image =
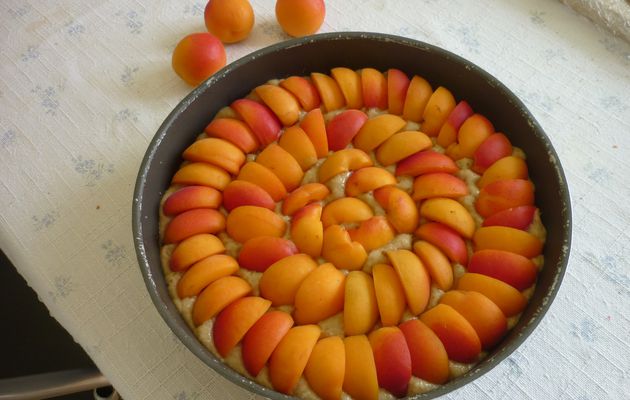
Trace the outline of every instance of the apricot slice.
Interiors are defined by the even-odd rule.
[[[333,336],[319,340],[313,349],[304,371],[304,375],[311,389],[323,400],[336,400],[341,398],[343,384],[345,373],[345,349],[343,341],[339,336]]]
[[[190,297],[198,295],[201,291],[211,283],[222,277],[232,275],[238,270],[239,266],[235,259],[229,256],[221,254],[215,254],[199,261],[192,265],[183,275],[177,283],[177,291],[180,298]]]
[[[301,109],[299,104],[295,97],[290,92],[279,86],[267,84],[256,87],[254,91],[273,112],[284,126],[290,126],[296,123],[298,120]]]
[[[246,181],[259,186],[265,190],[271,197],[276,202],[284,198],[287,194],[287,190],[282,182],[275,173],[265,166],[257,162],[247,162],[241,169],[239,175],[237,176],[237,180]]]
[[[343,386],[344,392],[356,399],[377,400],[379,396],[379,388],[375,361],[369,340],[365,335],[349,336],[344,339],[345,357],[345,374]]]
[[[466,119],[458,131],[458,143],[450,145],[447,149],[446,154],[456,160],[463,158],[472,158],[478,147],[489,137],[494,133],[494,127],[490,121],[487,118],[480,114],[474,114]]]
[[[204,130],[207,136],[227,140],[236,146],[245,153],[250,153],[256,151],[260,146],[256,137],[250,128],[245,122],[232,118],[217,118],[208,124]]]
[[[382,326],[392,326],[397,325],[401,318],[405,309],[406,305],[404,290],[396,271],[390,266],[386,264],[377,264],[373,266],[372,272],[378,308],[381,320]]]
[[[313,349],[319,338],[321,330],[317,325],[304,325],[291,328],[276,347],[271,356],[269,362],[269,376],[274,389],[285,394],[292,394],[305,368]]]
[[[226,171],[211,164],[200,162],[194,162],[183,166],[176,172],[171,181],[173,184],[190,185],[196,185],[207,186],[222,191],[231,180],[230,176]]]
[[[448,355],[442,343],[435,333],[419,320],[415,319],[404,322],[399,327],[405,337],[410,352],[413,375],[421,379],[437,384],[442,384],[448,380],[449,376],[449,364]]]
[[[233,209],[228,215],[226,225],[226,232],[236,241],[242,243],[259,236],[267,236],[282,237],[286,229],[286,223],[282,218],[269,209],[255,206],[243,206]]]
[[[523,205],[525,206],[512,207],[493,214],[484,220],[482,226],[505,226],[523,230],[527,230],[533,221],[536,211],[536,207],[529,205]]]
[[[231,108],[235,110],[251,129],[260,144],[264,147],[278,139],[280,135],[282,126],[280,122],[272,110],[265,105],[249,99],[243,98],[235,101],[231,104]]]
[[[331,119],[328,123],[326,127],[329,149],[335,151],[346,148],[352,141],[363,125],[368,120],[368,116],[363,112],[359,110],[352,109],[350,110],[345,110]]]
[[[163,204],[162,209],[163,213],[168,216],[176,215],[189,210],[202,208],[213,209],[217,208],[222,203],[222,195],[218,190],[204,186],[188,186],[177,190],[168,197]]]
[[[483,274],[500,280],[521,291],[526,289],[532,286],[536,279],[538,270],[535,264],[529,259],[518,254],[500,250],[493,250],[489,249],[475,252],[471,258],[468,267],[468,272]]]
[[[285,335],[290,330],[294,323],[292,317],[288,314],[281,311],[270,311],[265,314],[248,330],[243,339],[242,344],[242,353],[243,363],[247,371],[253,376],[257,376],[264,367],[272,353]]]
[[[171,255],[170,266],[171,270],[175,272],[183,271],[195,263],[209,256],[224,252],[225,248],[221,240],[212,234],[199,234],[188,238],[179,243]]]
[[[305,132],[297,125],[286,128],[279,141],[278,144],[292,156],[299,164],[303,171],[307,170],[317,162],[318,157],[314,146]]]
[[[317,156],[319,158],[325,157],[329,152],[328,146],[325,122],[321,109],[315,108],[307,113],[301,122],[300,126],[308,136],[316,150]]]
[[[373,217],[373,212],[370,206],[361,200],[350,197],[343,197],[329,203],[324,207],[321,218],[324,228],[326,228],[332,225],[365,221]]]
[[[362,151],[354,148],[350,148],[337,151],[330,155],[321,165],[318,172],[318,182],[325,183],[333,177],[344,172],[353,171],[361,168],[368,167],[373,165],[372,161],[369,155]]]
[[[432,94],[427,103],[423,115],[423,122],[421,126],[422,131],[429,136],[437,136],[442,126],[455,106],[455,99],[449,90],[441,86],[439,86]]]
[[[452,159],[445,155],[431,150],[424,150],[416,153],[398,162],[395,174],[398,176],[405,175],[416,176],[431,173],[446,173],[451,174],[456,173],[459,169]]]
[[[294,316],[296,323],[301,324],[317,323],[338,313],[343,310],[344,300],[345,275],[331,264],[327,263],[321,265],[307,275],[300,285],[295,296],[295,307]]]
[[[215,281],[205,288],[198,296],[193,306],[192,313],[193,322],[197,326],[212,318],[230,304],[240,298],[245,296],[251,292],[251,286],[244,279],[234,276],[226,276]]]
[[[321,222],[322,208],[321,204],[310,204],[296,212],[293,216],[291,226],[291,235],[292,239],[300,251],[313,257],[319,257],[322,251],[324,232],[323,224]]]
[[[292,76],[280,82],[280,86],[292,93],[296,97],[304,111],[310,111],[318,107],[321,102],[318,92],[314,85],[306,78],[298,76]]]
[[[405,101],[410,81],[406,74],[398,69],[389,69],[387,72],[387,84],[388,106],[388,112],[391,114],[402,115]]]
[[[311,73],[311,79],[318,91],[323,104],[324,110],[328,112],[336,110],[345,106],[345,99],[339,86],[335,80],[329,76],[321,73]]]
[[[216,138],[204,138],[196,141],[187,148],[183,153],[183,159],[194,162],[205,162],[221,168],[233,174],[237,174],[241,167],[245,161],[245,154],[239,148],[228,141]]]
[[[523,159],[515,156],[508,156],[498,160],[489,167],[486,170],[477,182],[477,186],[481,189],[490,184],[499,180],[516,179],[527,179],[528,173],[527,165]]]
[[[385,245],[395,238],[395,232],[385,217],[381,216],[376,216],[360,223],[359,228],[352,229],[348,229],[348,233],[352,241],[358,242],[362,245],[366,252],[369,252]]]
[[[441,250],[450,260],[466,266],[468,256],[466,244],[459,234],[450,228],[442,224],[433,222],[434,223],[427,223],[420,226],[415,233],[419,238],[432,244]]]
[[[400,279],[403,287],[408,306],[412,314],[417,315],[421,313],[426,307],[428,303],[430,295],[430,278],[425,268],[418,257],[409,250],[401,249],[393,251],[387,251],[386,253]]]
[[[535,236],[527,232],[521,230],[508,227],[498,226],[491,226],[489,227],[482,227],[476,231],[473,237],[473,242],[475,246],[475,250],[480,250],[491,249],[508,251],[519,254],[527,258],[532,258],[542,253],[543,242]]]
[[[343,313],[344,321],[344,332],[348,336],[364,334],[370,331],[378,319],[378,308],[373,280],[371,276],[362,271],[352,271],[347,275],[345,286]]]
[[[423,202],[420,208],[420,215],[429,220],[439,222],[451,228],[466,238],[471,238],[475,231],[475,222],[470,214],[463,205],[453,199],[445,198],[432,198]]]
[[[273,306],[288,305],[294,304],[296,294],[302,282],[307,276],[311,272],[316,269],[317,265],[312,258],[305,254],[296,254],[284,258],[271,265],[263,274],[259,282],[259,287],[261,296],[272,301]]]
[[[330,190],[324,185],[320,183],[308,183],[297,188],[286,197],[282,205],[282,211],[284,215],[292,215],[300,209],[313,202],[320,201],[327,197],[330,193]]]
[[[332,225],[324,230],[324,236],[322,248],[322,256],[328,261],[332,263],[339,269],[356,270],[361,268],[367,258],[367,253],[360,243],[352,241],[347,231],[339,225]]]
[[[347,196],[355,197],[382,187],[396,184],[397,182],[396,178],[387,170],[377,167],[364,167],[352,173],[346,182],[345,192]]]
[[[394,186],[386,186],[374,190],[374,197],[379,204],[386,210],[388,220],[398,233],[412,233],[417,228],[419,217],[419,213],[416,204],[410,196],[404,191]]]
[[[430,173],[423,175],[414,178],[412,198],[417,201],[425,199],[440,197],[457,198],[465,196],[469,194],[468,186],[463,180],[453,175],[446,173]]]
[[[384,327],[371,332],[368,337],[372,348],[379,386],[389,391],[397,397],[402,397],[406,395],[409,381],[411,377],[411,370],[412,366],[410,352],[404,335],[400,329],[396,327]]]
[[[296,245],[291,241],[280,237],[264,236],[259,236],[248,240],[243,245],[238,256],[238,260],[241,267],[250,270],[258,272],[263,272],[273,264],[281,259],[299,253]]]
[[[435,246],[426,241],[421,240],[414,243],[413,248],[414,251],[426,268],[432,280],[441,290],[445,291],[450,289],[453,283],[453,270],[449,261],[442,251]]]
[[[228,212],[238,207],[248,205],[261,207],[273,210],[275,209],[275,203],[273,199],[266,190],[254,183],[244,180],[234,180],[227,185],[223,192],[223,205]]]
[[[490,166],[495,162],[504,157],[506,157],[512,154],[513,150],[511,143],[505,135],[501,133],[493,133],[482,142],[477,148],[473,154],[473,164],[471,169],[477,173],[482,174]]]
[[[372,68],[363,68],[360,73],[361,75],[362,93],[364,104],[366,108],[377,108],[383,110],[387,108],[387,81],[381,72]]]
[[[445,304],[450,306],[462,315],[471,325],[475,330],[480,340],[483,349],[490,349],[499,342],[507,331],[507,320],[500,308],[488,298],[480,293],[472,291],[465,291],[455,290],[445,293],[440,299],[440,303]]]
[[[394,164],[403,159],[419,151],[427,149],[431,147],[432,143],[428,136],[419,131],[405,131],[396,133],[390,137],[382,144],[378,148],[376,152],[376,158],[382,165],[387,166]]]
[[[448,148],[452,144],[456,142],[458,132],[464,121],[473,115],[473,111],[469,104],[462,99],[451,112],[445,122],[440,129],[437,139],[437,144],[444,148]]]
[[[460,314],[456,310],[449,306],[444,304],[439,304],[424,313],[419,317],[420,321],[427,325],[438,337],[443,344],[449,358],[455,361],[465,363],[475,362],[481,350],[481,342],[476,332],[471,324]]]
[[[304,175],[301,167],[294,157],[280,146],[278,144],[272,143],[265,148],[256,158],[256,162],[270,169],[278,177],[285,187],[288,192],[299,186]]]
[[[375,149],[395,133],[401,130],[406,125],[406,121],[397,115],[389,114],[382,114],[368,120],[361,128],[354,139],[354,146],[359,149],[368,152]]]
[[[332,68],[331,73],[333,77],[338,84],[344,97],[348,109],[360,109],[363,107],[362,88],[360,76],[354,71],[348,68],[342,67]]]
[[[534,186],[530,181],[523,179],[508,179],[504,180],[499,180],[484,186],[480,191],[477,199],[475,203],[475,207],[478,213],[484,217],[488,217],[499,212],[515,207],[524,206],[530,206],[534,204]]]
[[[173,218],[167,226],[164,232],[163,243],[175,243],[197,234],[206,233],[216,233],[224,230],[225,226],[225,217],[219,211],[212,209],[193,209],[182,213]]]
[[[474,273],[466,273],[457,281],[457,289],[467,291],[479,292],[488,298],[499,307],[506,317],[510,317],[518,314],[523,311],[527,304],[527,300],[518,290],[507,284],[497,279],[485,275]]]
[[[218,352],[222,357],[226,357],[230,352],[242,339],[247,332],[262,315],[267,311],[271,304],[271,301],[258,297],[245,297],[235,301],[226,307],[218,314],[213,326],[213,341]]]
[[[423,78],[417,75],[415,75],[411,80],[407,91],[402,114],[403,118],[410,121],[419,122],[421,121],[427,104],[433,92],[431,85]]]

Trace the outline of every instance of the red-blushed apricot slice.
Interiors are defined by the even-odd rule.
[[[280,122],[272,110],[265,105],[249,99],[243,98],[235,101],[231,104],[231,108],[235,110],[238,115],[242,118],[251,129],[259,143],[264,147],[278,139],[282,127]]]
[[[405,175],[416,176],[431,173],[446,173],[451,174],[456,173],[459,169],[452,159],[445,155],[432,150],[425,150],[414,154],[398,162],[395,174],[398,176]]]
[[[526,163],[522,158],[514,156],[507,156],[497,161],[487,168],[481,177],[477,182],[477,186],[481,189],[490,184],[499,180],[518,179],[528,179],[528,171]]]
[[[229,255],[217,254],[205,258],[195,263],[186,271],[177,284],[177,291],[180,298],[195,296],[199,294],[203,289],[213,282],[220,278],[234,274],[238,270],[239,266],[235,259]]]
[[[476,251],[471,258],[468,267],[468,272],[486,275],[500,280],[521,291],[526,289],[532,286],[536,280],[538,270],[535,264],[529,259],[518,254],[500,250],[489,250]]]
[[[505,180],[499,180],[486,185],[481,189],[475,203],[475,207],[478,213],[484,217],[488,217],[497,213],[514,207],[525,206],[530,206],[534,204],[534,187],[531,181],[523,179],[507,179]]]
[[[243,206],[233,209],[228,215],[226,225],[226,232],[236,241],[242,243],[259,236],[265,236],[282,237],[286,230],[286,223],[281,217],[269,209],[253,206]]]
[[[461,235],[466,238],[471,238],[475,231],[475,223],[471,215],[462,204],[452,199],[446,198],[433,198],[424,201],[420,208],[420,215],[429,220],[441,223],[451,228]]]
[[[453,175],[446,173],[429,173],[416,177],[414,180],[412,198],[417,201],[425,199],[440,197],[457,198],[468,195],[469,192],[467,184],[461,179]]]
[[[388,171],[382,168],[376,167],[365,167],[353,172],[346,181],[345,192],[347,196],[355,197],[385,186],[395,185],[397,182],[396,178]]]
[[[468,257],[466,244],[460,235],[449,227],[439,223],[432,222],[421,225],[415,232],[416,236],[432,244],[441,250],[450,260],[461,264],[466,265]]]
[[[454,143],[447,147],[446,154],[456,160],[463,158],[471,158],[479,146],[489,137],[494,133],[494,127],[490,121],[487,118],[480,114],[474,114],[466,119],[458,131],[458,143]]]
[[[523,230],[527,230],[533,221],[536,211],[536,207],[531,205],[526,205],[509,208],[498,212],[491,215],[484,220],[482,226],[505,226]]]
[[[280,82],[280,86],[292,93],[298,100],[300,104],[305,111],[310,111],[318,107],[321,102],[318,91],[312,83],[306,78],[298,76],[292,76]]]
[[[497,279],[485,275],[474,273],[465,273],[458,281],[456,286],[458,290],[471,291],[480,293],[487,297],[499,307],[505,316],[510,317],[518,314],[523,311],[527,304],[527,300],[518,290],[507,284]]]
[[[542,253],[543,242],[535,236],[527,232],[509,227],[497,226],[481,227],[476,231],[473,237],[473,241],[476,251],[488,249],[503,250],[519,254],[527,258],[532,258]]]
[[[387,218],[398,233],[411,233],[416,230],[419,218],[419,213],[416,204],[410,196],[404,191],[394,186],[386,186],[374,190],[374,197],[379,204],[384,208],[387,214]]]
[[[372,166],[373,163],[369,155],[358,149],[350,148],[337,151],[332,154],[323,162],[318,171],[318,178],[319,182],[324,183],[337,175],[345,172],[352,171],[362,168]]]
[[[462,99],[451,112],[445,122],[440,129],[437,139],[437,144],[446,149],[457,140],[457,135],[460,128],[464,121],[473,115],[473,111],[469,104]]]
[[[502,133],[493,133],[482,142],[477,148],[473,154],[473,164],[471,168],[474,172],[481,174],[490,166],[495,162],[502,158],[506,157],[512,154],[513,150],[511,143],[507,137]]]
[[[183,153],[183,158],[188,161],[197,162],[205,162],[221,168],[233,174],[237,174],[241,167],[245,161],[245,154],[236,146],[226,140],[215,138],[205,138],[193,142]]]
[[[376,152],[376,158],[382,165],[387,166],[394,164],[403,159],[419,151],[427,149],[431,147],[432,143],[428,136],[419,131],[405,131],[396,133],[390,137],[382,144],[378,148]]]
[[[449,261],[442,251],[433,245],[426,241],[420,241],[414,242],[413,249],[414,251],[426,268],[432,280],[441,290],[445,291],[450,289],[453,283],[453,270]]]
[[[301,109],[297,100],[290,92],[279,86],[266,84],[258,87],[254,90],[255,92],[262,100],[274,113],[284,126],[290,126],[296,123],[298,120]]]
[[[237,180],[246,181],[259,186],[265,190],[271,197],[276,202],[286,197],[287,191],[284,185],[275,173],[265,166],[257,162],[247,162],[241,169],[237,178]]]
[[[406,303],[403,286],[395,270],[390,266],[386,264],[377,264],[373,266],[372,273],[374,281],[375,293],[380,316],[383,326],[392,326],[397,325],[401,318],[406,307]]]
[[[304,375],[311,389],[323,400],[336,400],[341,398],[343,384],[345,373],[345,349],[343,341],[339,336],[333,336],[319,340],[313,349],[304,371]]]
[[[343,310],[344,301],[345,275],[331,264],[327,263],[321,265],[311,272],[307,276],[302,282],[295,295],[295,306],[294,317],[297,324],[301,324],[317,323],[338,313]]]
[[[280,146],[278,144],[272,143],[265,148],[256,158],[256,162],[270,169],[278,177],[285,187],[288,192],[298,187],[304,175],[302,169],[296,159],[289,153]]]
[[[372,68],[363,68],[360,72],[361,77],[363,101],[366,108],[377,108],[383,110],[387,108],[387,81],[381,72]]]
[[[409,308],[412,314],[417,315],[421,313],[426,307],[428,303],[430,295],[430,278],[425,268],[420,260],[415,254],[408,250],[403,249],[392,251],[387,251],[386,253],[400,279],[402,284]]]
[[[251,292],[251,287],[247,281],[235,276],[226,276],[215,281],[205,288],[196,299],[192,311],[192,318],[195,325],[197,326],[212,318],[234,301],[245,296]]]
[[[357,335],[344,338],[345,358],[345,374],[343,386],[344,392],[356,399],[377,400],[379,396],[379,390],[377,374],[374,357],[369,340],[365,335]]]
[[[480,293],[472,291],[466,291],[454,290],[446,293],[440,298],[440,303],[445,304],[450,306],[463,316],[471,325],[475,330],[480,340],[483,349],[490,349],[499,342],[507,331],[507,320],[500,308],[488,298]]]
[[[395,133],[401,130],[406,125],[406,121],[397,115],[389,114],[382,114],[368,120],[361,128],[355,137],[353,142],[355,147],[366,152],[372,151],[384,142]]]
[[[250,128],[245,122],[232,118],[217,118],[208,124],[204,130],[207,136],[227,140],[236,146],[245,153],[250,153],[258,150],[259,146],[258,140]]]
[[[222,201],[222,195],[218,190],[204,186],[188,186],[177,190],[168,197],[163,204],[162,209],[163,213],[168,216],[176,215],[189,210],[202,208],[213,209],[218,208]]]
[[[470,323],[460,314],[456,310],[449,306],[444,304],[438,304],[421,315],[419,319],[435,333],[443,344],[450,359],[458,362],[469,363],[476,361],[481,350],[481,342],[476,332]]]
[[[247,332],[265,313],[269,309],[271,302],[260,297],[245,297],[235,301],[226,307],[218,314],[213,326],[213,341],[218,352],[222,357],[226,357],[230,352],[242,339]]]
[[[351,197],[343,197],[335,200],[329,203],[324,207],[321,218],[324,228],[334,225],[346,223],[362,222],[373,217],[373,212],[370,206],[361,200]]]
[[[313,202],[321,201],[330,194],[330,190],[324,185],[320,183],[308,183],[297,188],[286,197],[282,205],[282,211],[284,215],[292,215],[300,209]]]
[[[331,119],[326,126],[327,137],[329,149],[335,151],[346,148],[352,141],[363,125],[368,120],[368,116],[362,111],[354,109],[350,109],[340,113]]]
[[[318,91],[325,111],[328,112],[336,110],[345,106],[346,105],[344,97],[340,88],[336,81],[329,76],[321,73],[311,73],[311,79]]]
[[[352,241],[360,243],[367,253],[385,245],[395,238],[395,233],[392,227],[384,216],[376,216],[360,223],[359,227],[352,229],[348,229],[348,233]]]
[[[299,164],[303,171],[307,170],[317,162],[318,157],[314,146],[305,132],[297,125],[286,128],[279,140],[278,144],[292,156]]]
[[[273,264],[281,259],[299,253],[296,245],[291,241],[280,237],[264,236],[259,236],[248,240],[244,243],[239,253],[238,258],[239,265],[243,268],[254,271],[263,272]]]
[[[247,332],[244,337],[242,343],[242,353],[243,363],[247,371],[253,376],[257,376],[266,364],[273,351],[293,325],[294,321],[290,315],[281,311],[270,311],[262,316]]]
[[[344,321],[343,325],[345,334],[348,336],[364,334],[370,331],[378,319],[378,308],[373,280],[371,276],[362,271],[352,271],[347,275],[345,287],[343,314]]]
[[[433,92],[431,85],[423,78],[417,75],[415,75],[411,80],[407,91],[402,114],[404,119],[416,122],[421,122],[425,108]]]
[[[190,185],[196,185],[207,186],[222,191],[231,180],[230,176],[226,171],[211,164],[200,162],[194,162],[183,166],[176,172],[171,181],[173,184]]]
[[[273,210],[275,209],[275,202],[269,193],[261,187],[251,182],[243,180],[234,180],[227,185],[223,192],[223,205],[228,212],[238,207],[248,205],[261,207]]]
[[[397,69],[389,69],[386,76],[387,78],[388,111],[391,114],[402,115],[405,101],[410,81],[407,75],[403,72]]]
[[[321,204],[310,204],[297,211],[292,218],[290,230],[292,239],[300,251],[313,257],[319,257],[322,251],[324,232],[323,224],[321,222],[322,208]]]
[[[454,109],[456,104],[453,96],[449,90],[441,86],[439,86],[432,94],[427,103],[423,115],[423,121],[421,127],[422,131],[429,136],[437,136],[443,124],[444,124],[452,110]]]
[[[302,282],[312,271],[316,269],[317,264],[312,258],[305,254],[295,254],[284,258],[271,265],[263,274],[259,282],[259,287],[261,296],[272,301],[273,306],[288,305],[294,304],[296,294]]]
[[[448,355],[442,343],[435,333],[419,320],[415,319],[404,322],[399,327],[405,337],[410,352],[413,375],[419,378],[435,384],[443,384],[449,379],[449,364]]]
[[[312,351],[320,336],[321,330],[317,325],[304,325],[291,328],[276,347],[271,356],[269,362],[269,376],[274,389],[282,393],[288,394],[292,394],[306,366]]]
[[[411,358],[404,334],[396,327],[383,327],[371,332],[368,337],[373,352],[378,381],[379,386],[389,391],[397,397],[402,397],[406,395],[409,381],[411,377]]]
[[[340,269],[354,270],[361,269],[367,258],[367,253],[360,243],[352,241],[347,231],[341,225],[331,225],[324,230],[324,236],[322,248],[322,257],[333,264]]]
[[[193,209],[182,213],[173,218],[165,228],[163,242],[167,244],[179,242],[194,235],[204,233],[216,233],[225,230],[225,216],[218,211],[213,209]]]
[[[317,156],[319,158],[325,157],[329,152],[324,118],[321,109],[315,108],[307,113],[300,123],[300,126],[308,136],[316,150]]]
[[[348,68],[342,67],[332,68],[331,73],[333,77],[338,84],[344,97],[348,109],[361,109],[363,105],[362,86],[360,77],[358,73]]]
[[[171,255],[170,266],[171,270],[175,272],[183,271],[187,269],[195,263],[205,258],[225,251],[225,248],[221,240],[212,234],[199,234],[186,239],[178,244]]]

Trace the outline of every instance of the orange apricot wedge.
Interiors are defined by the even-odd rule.
[[[321,218],[324,228],[334,225],[346,223],[363,222],[373,217],[373,212],[370,206],[361,200],[351,197],[343,197],[329,203],[324,207]]]
[[[453,270],[449,260],[440,249],[426,241],[421,240],[413,243],[413,250],[426,268],[432,280],[440,290],[445,291],[450,289],[453,283]]]
[[[196,185],[207,186],[222,191],[231,180],[230,175],[224,170],[211,164],[203,162],[193,162],[183,166],[176,172],[171,181],[173,184],[190,185]]]
[[[328,147],[326,130],[324,117],[320,108],[315,108],[306,114],[300,123],[300,128],[302,128],[311,141],[316,151],[317,157],[320,158],[325,157],[328,153],[329,149]]]
[[[461,203],[449,198],[433,198],[424,201],[420,208],[420,215],[428,220],[439,222],[449,227],[464,237],[469,239],[473,236],[476,227],[473,218],[466,208]]]
[[[427,103],[423,113],[423,121],[421,125],[422,131],[429,136],[437,136],[442,126],[446,121],[449,115],[456,105],[455,100],[451,92],[447,89],[441,86],[440,86],[431,95]]]
[[[271,302],[260,297],[245,297],[235,301],[223,309],[217,316],[213,325],[213,341],[218,352],[222,357],[226,357],[230,352],[243,338],[247,332],[265,313],[269,309]]]
[[[286,197],[282,205],[282,211],[284,215],[292,215],[300,209],[311,203],[323,200],[325,198],[330,194],[330,190],[324,185],[320,183],[308,183],[297,188]]]
[[[315,148],[308,136],[303,129],[296,125],[286,128],[279,140],[278,144],[292,156],[293,156],[304,172],[316,163],[318,158]]]
[[[238,242],[243,243],[255,237],[264,236],[282,237],[286,230],[286,222],[278,215],[269,209],[255,206],[242,206],[234,209],[228,214],[226,225],[226,230],[229,236]]]
[[[180,298],[190,297],[198,295],[203,289],[213,282],[220,278],[234,274],[238,271],[239,265],[233,257],[221,254],[215,254],[199,261],[192,265],[183,275],[177,283],[177,293]]]
[[[343,314],[344,321],[343,325],[345,334],[348,336],[364,334],[370,331],[378,319],[378,308],[373,280],[371,276],[362,271],[352,271],[347,275],[345,286]]]
[[[497,279],[485,275],[474,273],[465,273],[458,281],[456,286],[458,290],[477,292],[485,296],[498,306],[498,307],[507,318],[518,314],[523,311],[527,304],[527,300],[518,290],[507,284]]]
[[[192,311],[192,318],[195,325],[198,326],[217,315],[223,309],[236,300],[245,296],[251,292],[251,287],[247,281],[235,276],[226,276],[215,281],[205,288],[196,299]]]
[[[381,207],[385,208],[387,219],[398,233],[411,233],[417,229],[419,218],[419,213],[415,202],[408,193],[394,186],[386,186],[373,190],[374,197]]]
[[[264,367],[272,353],[283,338],[295,323],[292,318],[288,313],[273,310],[266,313],[248,330],[243,339],[242,344],[242,355],[243,363],[247,371],[253,376],[257,376]]]
[[[369,340],[365,335],[348,336],[344,339],[345,357],[345,374],[343,386],[343,391],[354,398],[358,399],[373,400],[377,400],[379,396],[379,388],[376,367],[373,354]]]
[[[306,206],[299,210],[293,215],[290,228],[291,237],[300,252],[307,254],[313,257],[319,257],[322,251],[324,235],[324,228],[321,221],[322,207],[320,204],[314,203]]]
[[[223,231],[225,227],[225,216],[220,212],[213,209],[202,209],[204,208],[186,211],[174,217],[168,224],[164,232],[163,243],[175,243],[197,234],[206,233],[217,233]]]
[[[475,247],[476,251],[488,249],[501,250],[519,254],[527,258],[532,258],[542,253],[543,242],[535,236],[525,231],[513,228],[501,226],[490,226],[488,227],[482,227],[476,231],[472,239]]]
[[[396,178],[388,171],[382,168],[376,167],[364,167],[352,173],[346,181],[345,192],[347,196],[355,197],[385,186],[395,185],[397,182]]]
[[[304,371],[304,376],[310,387],[322,400],[336,400],[341,398],[343,383],[345,375],[345,349],[343,341],[339,336],[332,336],[326,338],[320,339],[314,347]]]
[[[331,264],[327,263],[321,265],[311,272],[306,277],[301,283],[295,295],[295,303],[294,318],[297,324],[317,323],[338,313],[343,310],[344,300],[345,275]]]
[[[348,109],[361,109],[363,105],[362,87],[361,82],[360,75],[356,72],[348,68],[342,67],[338,67],[331,70],[331,74],[339,86],[344,97]]]
[[[423,78],[417,75],[415,75],[411,80],[409,87],[408,87],[404,104],[402,115],[404,119],[416,122],[421,122],[423,117],[424,111],[429,100],[433,92],[431,85]]]
[[[408,306],[412,314],[417,315],[421,313],[426,307],[428,303],[430,295],[430,277],[417,255],[410,251],[405,249],[398,249],[400,250],[388,251],[386,253],[400,279],[403,287]]]
[[[187,148],[183,153],[183,158],[188,161],[195,162],[204,162],[212,164],[236,175],[245,161],[245,155],[238,147],[226,140],[215,138],[204,138],[196,141]]]
[[[297,100],[291,93],[280,86],[266,84],[257,87],[254,91],[273,112],[284,126],[290,126],[296,123],[298,120],[301,109]]]
[[[373,266],[372,272],[378,308],[382,325],[385,326],[396,326],[401,319],[406,306],[406,301],[403,286],[395,270],[390,266],[386,264],[377,264]]]
[[[340,225],[331,225],[324,230],[324,235],[322,247],[322,257],[335,265],[338,269],[357,270],[361,268],[367,258],[367,253],[361,244],[351,240],[350,236],[346,230]]]
[[[406,121],[397,115],[389,114],[382,114],[368,120],[361,128],[354,138],[354,146],[358,149],[368,152],[374,150],[394,134],[402,129],[406,125]]]
[[[366,108],[377,108],[383,110],[387,109],[387,80],[381,72],[372,68],[364,68],[360,71],[361,79],[363,100]]]
[[[302,108],[306,111],[310,111],[316,108],[318,108],[321,102],[318,91],[312,83],[306,78],[298,76],[292,76],[281,81],[279,85],[293,94],[299,102]]]
[[[221,192],[213,188],[202,186],[188,186],[177,190],[170,195],[164,202],[162,206],[162,210],[165,215],[170,216],[176,215],[189,210],[202,208],[215,209],[221,205],[222,200],[222,196]]]
[[[417,319],[413,319],[403,323],[398,327],[404,334],[410,352],[412,367],[412,372],[414,376],[432,383],[439,384],[445,383],[449,377],[449,364],[448,355],[441,341],[432,330],[427,327],[424,323]]]
[[[420,131],[402,131],[395,134],[388,138],[384,143],[380,145],[376,151],[376,158],[382,165],[387,166],[394,164],[403,159],[413,154],[431,147],[432,143],[429,137]]]
[[[306,366],[312,351],[318,340],[322,330],[316,325],[303,325],[291,328],[276,347],[271,356],[268,364],[270,381],[275,389],[284,394],[292,394]]]
[[[282,259],[271,265],[263,274],[259,282],[261,296],[272,301],[273,306],[288,305],[294,304],[296,294],[302,282],[317,266],[316,262],[309,256],[305,254],[299,253]]]
[[[318,91],[321,99],[324,110],[328,112],[336,110],[345,106],[346,104],[343,94],[337,82],[330,76],[320,73],[311,73],[311,79]]]
[[[293,156],[279,145],[275,143],[272,143],[256,156],[256,162],[266,167],[274,173],[280,180],[288,192],[291,191],[299,186],[304,175],[304,173],[300,165]]]
[[[258,186],[265,190],[275,202],[279,201],[285,197],[287,193],[287,190],[282,182],[275,173],[265,166],[255,161],[251,161],[246,163],[241,169],[237,178],[237,180],[249,182]]]
[[[172,253],[170,261],[170,267],[172,271],[177,272],[186,270],[195,263],[207,257],[224,252],[225,248],[222,241],[214,235],[205,233],[192,236],[179,243]]]
[[[319,182],[324,183],[337,175],[345,172],[352,171],[362,168],[374,165],[369,155],[358,149],[350,148],[337,151],[331,154],[321,165],[318,172],[318,178]]]

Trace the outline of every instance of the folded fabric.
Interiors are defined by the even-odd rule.
[[[608,30],[614,34],[630,42],[630,2],[627,0],[560,0],[564,3],[585,16],[596,24]]]

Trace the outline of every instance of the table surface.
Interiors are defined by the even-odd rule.
[[[170,54],[180,37],[203,29],[203,1],[110,0],[105,2],[4,0],[0,7],[0,246],[52,312],[126,399],[250,398],[254,397],[211,371],[179,342],[152,306],[136,261],[131,232],[131,203],[136,174],[145,149],[164,117],[190,90],[170,69]],[[629,247],[630,203],[630,45],[600,29],[559,2],[506,0],[442,1],[329,0],[323,31],[378,31],[419,39],[457,53],[496,76],[523,100],[551,138],[563,165],[571,192],[574,222],[573,243],[568,270],[556,300],[538,328],[516,352],[486,375],[452,394],[450,398],[562,398],[575,399],[624,398],[630,391],[630,284]],[[253,0],[256,22],[252,35],[242,43],[226,47],[230,62],[262,47],[287,39],[275,22],[272,0]]]

